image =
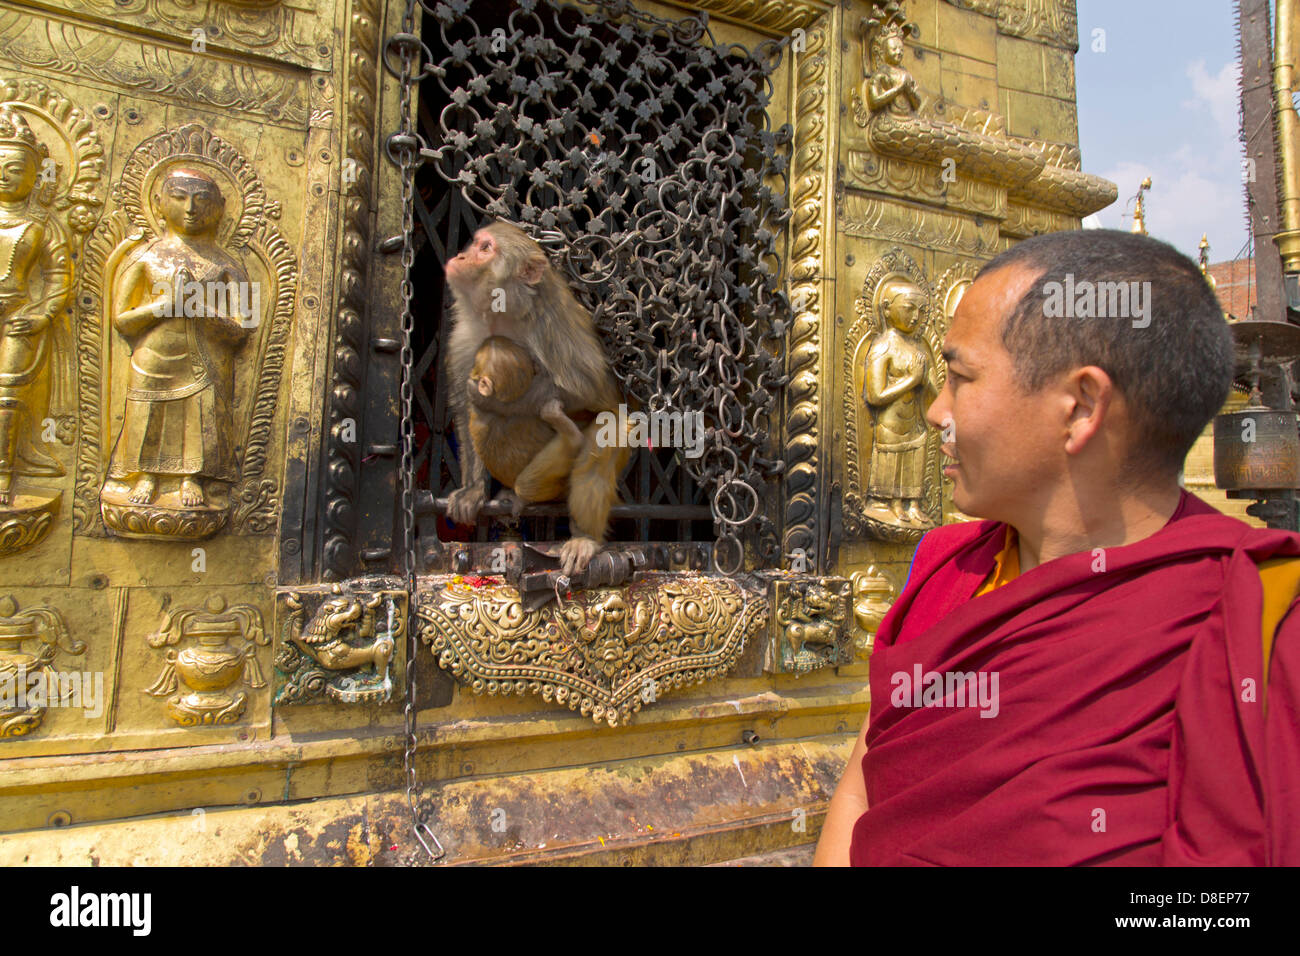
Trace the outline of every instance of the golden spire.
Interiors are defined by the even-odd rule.
[[[1151,189],[1152,185],[1151,177],[1147,176],[1141,183],[1135,197],[1136,203],[1132,232],[1144,235],[1148,235],[1145,220],[1144,192]]]
[[[1210,263],[1209,258],[1209,253],[1210,245],[1208,241],[1208,235],[1204,232],[1199,244],[1199,267],[1202,274],[1206,279],[1212,290],[1217,290],[1217,281],[1208,271]]]

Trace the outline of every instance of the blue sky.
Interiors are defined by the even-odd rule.
[[[1082,169],[1117,182],[1120,199],[1097,216],[1104,228],[1131,229],[1131,198],[1144,176],[1152,176],[1153,187],[1146,196],[1148,232],[1195,258],[1201,233],[1209,233],[1212,262],[1234,259],[1247,239],[1237,125],[1237,57],[1232,0],[1077,0],[1080,49],[1075,61]],[[1095,30],[1104,30],[1105,52],[1093,52]]]

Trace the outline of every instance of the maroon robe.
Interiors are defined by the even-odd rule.
[[[871,663],[871,711],[863,767],[869,809],[855,824],[849,858],[854,865],[1298,864],[1300,854],[1300,614],[1287,614],[1276,632],[1266,697],[1261,636],[1262,590],[1256,563],[1271,557],[1300,555],[1300,535],[1250,527],[1185,494],[1165,528],[1135,544],[1064,556],[1036,567],[986,595],[974,599],[1004,544],[1006,525],[984,520],[934,529],[918,546],[908,583],[878,631]],[[996,717],[989,706],[922,706],[914,696],[898,706],[907,676],[982,672],[989,689],[997,672]]]

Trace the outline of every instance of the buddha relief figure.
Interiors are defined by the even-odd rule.
[[[67,237],[53,217],[47,217],[36,199],[38,179],[49,167],[47,146],[40,143],[20,113],[8,106],[0,106],[0,519],[9,507],[19,505],[15,482],[16,477],[47,478],[64,476],[66,468],[40,448],[38,437],[50,412],[51,390],[62,392],[68,387],[68,346],[60,323],[71,292],[71,270]]]
[[[962,107],[948,111],[942,94],[935,90],[925,96],[904,64],[906,38],[917,36],[917,25],[907,21],[900,0],[872,0],[870,15],[860,20],[863,80],[851,97],[855,123],[867,130],[867,142],[874,152],[896,159],[942,167],[950,174],[1011,187],[1021,186],[1036,178],[1045,169],[1045,158],[1030,145],[1005,135],[1003,119],[987,111]],[[950,122],[943,117],[953,113],[959,122]]]
[[[109,530],[129,536],[159,533],[159,512],[210,513],[210,520],[163,522],[161,533],[182,537],[199,537],[220,527],[214,514],[227,506],[229,485],[238,480],[232,402],[235,377],[234,359],[257,324],[256,308],[248,309],[249,274],[222,246],[217,238],[226,202],[217,180],[197,166],[174,166],[159,177],[151,198],[162,234],[130,253],[117,271],[111,291],[110,322],[131,348],[123,420],[112,449],[108,477],[101,495]]]
[[[871,114],[887,111],[900,115],[912,114],[920,109],[922,100],[913,77],[902,65],[904,53],[904,37],[915,30],[915,25],[904,22],[897,3],[888,5],[894,9],[877,9],[876,16],[861,20],[861,29],[867,54],[860,97],[866,104]]]
[[[927,434],[925,392],[934,391],[929,348],[913,336],[926,306],[926,295],[910,280],[895,275],[882,282],[876,295],[876,314],[884,319],[883,327],[867,349],[863,371],[863,400],[872,412],[873,442],[866,491],[865,512],[872,518],[903,527],[924,528],[933,525],[923,510]]]

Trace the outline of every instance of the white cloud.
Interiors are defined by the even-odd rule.
[[[1096,216],[1108,228],[1127,230],[1132,228],[1133,196],[1144,178],[1150,176],[1154,185],[1145,198],[1149,234],[1168,242],[1195,259],[1199,237],[1207,232],[1215,262],[1235,257],[1246,236],[1244,225],[1244,194],[1241,182],[1241,148],[1238,137],[1238,63],[1229,62],[1212,75],[1203,59],[1186,64],[1189,97],[1180,104],[1191,116],[1184,133],[1166,143],[1163,151],[1142,158],[1120,162],[1098,173],[1119,186],[1119,200]]]
[[[1237,136],[1239,99],[1238,80],[1240,65],[1238,61],[1231,61],[1225,64],[1216,75],[1211,75],[1208,71],[1204,60],[1197,60],[1188,64],[1186,71],[1192,87],[1192,98],[1183,101],[1182,106],[1186,109],[1209,114],[1221,134],[1230,136],[1235,140]]]
[[[1145,199],[1147,227],[1150,234],[1171,244],[1193,258],[1201,235],[1206,232],[1212,246],[1211,256],[1215,262],[1235,257],[1244,238],[1244,195],[1238,176],[1220,174],[1216,165],[1194,150],[1180,149],[1149,162],[1123,162],[1099,174],[1119,185],[1119,201],[1096,215],[1107,228],[1127,230],[1132,229],[1133,196],[1144,177],[1151,176],[1153,184]]]

